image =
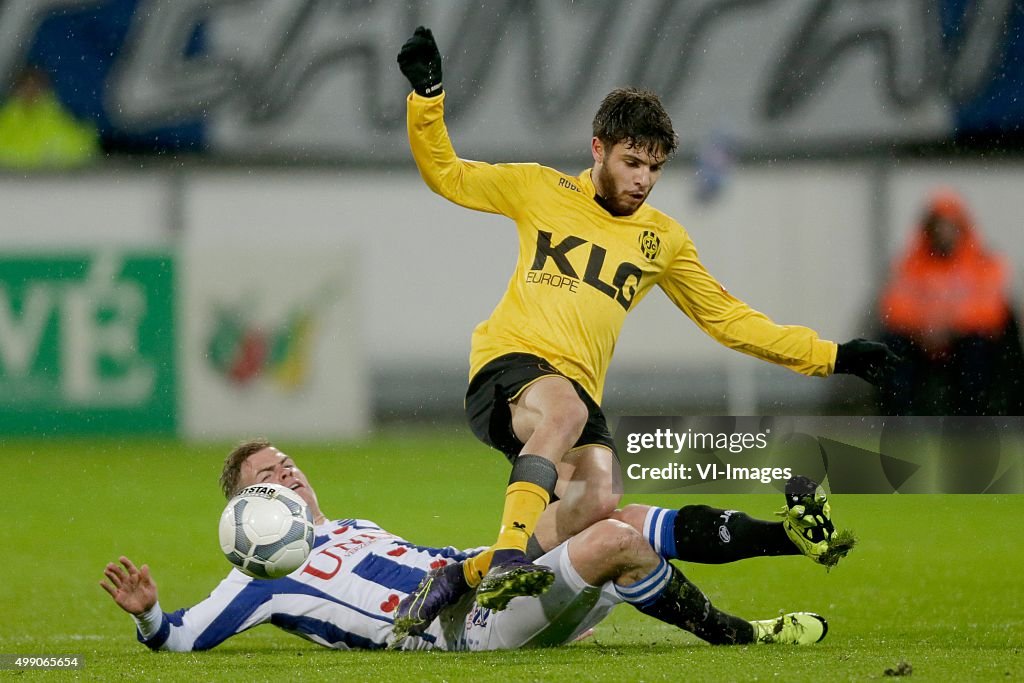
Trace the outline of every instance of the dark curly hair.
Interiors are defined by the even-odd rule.
[[[678,137],[673,129],[671,120],[657,95],[652,92],[635,88],[617,88],[609,93],[602,101],[593,121],[593,135],[609,148],[620,142],[625,142],[652,155],[670,157],[677,149]]]

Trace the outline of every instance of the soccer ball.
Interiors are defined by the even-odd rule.
[[[229,561],[242,572],[254,578],[271,579],[284,576],[299,568],[308,557],[314,544],[314,522],[308,506],[298,495],[286,487],[276,484],[258,484],[245,488],[229,501],[220,519],[219,528],[219,539],[222,550]]]

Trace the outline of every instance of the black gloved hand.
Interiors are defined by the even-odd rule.
[[[895,371],[902,358],[896,354],[885,344],[858,338],[838,345],[834,374],[853,374],[877,386],[881,386]]]
[[[438,95],[442,92],[442,79],[441,56],[430,29],[420,26],[415,31],[413,35],[403,45],[398,55],[397,60],[403,74],[409,81],[416,93],[422,96],[431,97]]]

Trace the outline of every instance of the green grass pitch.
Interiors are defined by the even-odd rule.
[[[122,554],[151,565],[164,609],[171,610],[201,601],[229,568],[216,543],[216,523],[223,504],[215,480],[230,444],[194,446],[169,441],[56,439],[8,441],[3,451],[7,477],[3,506],[5,559],[0,591],[0,654],[84,656],[85,668],[62,676],[104,680],[133,679],[212,681],[274,680],[553,681],[881,680],[902,661],[911,664],[913,680],[1012,680],[1024,677],[1024,552],[1020,527],[1024,514],[1024,496],[882,495],[833,497],[837,524],[855,529],[860,546],[830,574],[801,557],[755,559],[724,566],[682,565],[719,607],[749,618],[768,618],[783,610],[813,610],[825,615],[831,624],[827,640],[813,647],[713,647],[622,605],[584,642],[552,650],[490,653],[380,653],[329,651],[265,625],[246,633],[207,653],[155,655],[136,642],[132,623],[98,586],[104,564]],[[280,443],[310,476],[328,516],[369,518],[417,543],[472,546],[493,540],[508,466],[460,428],[386,432],[364,441],[333,445]],[[781,505],[781,495],[631,498],[630,501],[677,507],[694,501],[735,508],[766,518]],[[2,671],[0,676],[49,674]]]

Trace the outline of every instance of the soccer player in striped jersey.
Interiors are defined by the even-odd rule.
[[[823,617],[802,611],[762,621],[748,621],[719,610],[666,558],[692,556],[692,550],[676,551],[676,546],[697,547],[704,543],[704,525],[688,526],[689,512],[632,506],[621,512],[624,520],[602,520],[542,557],[555,575],[552,587],[541,597],[519,597],[500,613],[476,605],[469,595],[447,608],[426,628],[413,636],[393,625],[398,602],[413,591],[432,567],[463,561],[477,552],[417,546],[363,519],[329,520],[321,510],[313,487],[292,459],[262,439],[243,443],[227,457],[221,481],[226,497],[254,483],[278,483],[294,490],[308,503],[316,521],[317,544],[307,561],[291,575],[273,580],[252,579],[234,568],[203,602],[171,613],[163,612],[148,564],[138,567],[126,557],[105,566],[103,587],[120,607],[134,617],[139,641],[154,650],[185,651],[209,649],[250,628],[267,623],[326,647],[341,649],[382,649],[389,646],[407,649],[486,650],[559,645],[575,640],[603,619],[616,604],[628,602],[644,613],[691,632],[712,644],[780,643],[809,644],[822,640],[828,627]],[[798,554],[775,524],[747,554],[732,554],[731,559],[767,554]],[[713,551],[707,561],[722,561],[720,551]],[[775,542],[784,544],[778,552],[764,549]],[[679,545],[674,539],[678,533],[689,534]]]
[[[619,503],[611,482],[617,468],[614,443],[600,405],[607,370],[625,316],[657,285],[684,314],[721,344],[812,377],[851,372],[877,384],[897,359],[885,345],[859,339],[836,345],[806,327],[779,325],[727,292],[703,267],[689,234],[678,222],[645,203],[678,141],[668,114],[655,94],[634,89],[616,89],[603,100],[594,119],[591,146],[593,166],[576,176],[528,163],[492,164],[461,159],[455,153],[444,121],[445,101],[440,53],[430,30],[420,26],[398,53],[399,66],[413,88],[407,99],[408,133],[414,160],[429,189],[466,208],[504,215],[515,222],[519,240],[518,262],[505,294],[488,319],[473,331],[466,409],[471,428],[483,442],[501,451],[513,463],[499,533],[493,547],[462,564],[438,570],[399,611],[418,628],[431,621],[442,607],[475,586],[479,604],[499,610],[514,596],[541,594],[553,577],[548,568],[530,561],[596,521],[607,518]],[[551,513],[541,516],[557,495]]]

